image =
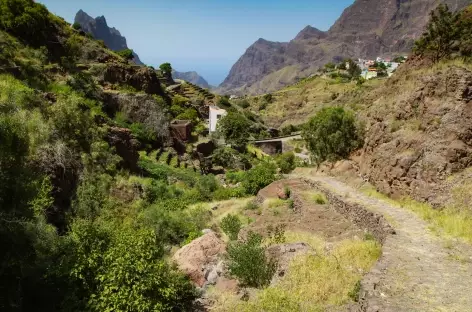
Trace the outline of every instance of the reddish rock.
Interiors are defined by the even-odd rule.
[[[224,252],[226,247],[224,242],[218,238],[215,232],[211,231],[189,243],[177,251],[173,258],[180,270],[186,273],[193,282],[199,287],[203,287],[208,282],[208,278],[215,279],[212,275],[221,273],[222,269],[218,269],[219,257]]]

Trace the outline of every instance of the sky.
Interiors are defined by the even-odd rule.
[[[228,74],[232,66],[252,43],[261,37],[267,40],[285,42],[294,38],[305,26],[310,25],[322,30],[328,30],[346,7],[352,4],[354,0],[207,0],[85,0],[78,1],[64,0],[38,0],[52,12],[72,23],[77,11],[81,9],[93,17],[104,15],[109,26],[117,28],[127,40],[128,47],[134,50],[145,64],[157,67],[162,63],[170,62],[177,71],[196,71],[212,85],[219,85]]]

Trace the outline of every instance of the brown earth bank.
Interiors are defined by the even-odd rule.
[[[435,204],[444,204],[455,187],[454,176],[461,176],[466,173],[465,169],[472,165],[472,72],[468,66],[459,64],[450,66],[438,65],[428,69],[422,68],[415,70],[405,69],[400,71],[379,88],[367,96],[366,106],[359,114],[366,123],[366,135],[364,147],[352,158],[359,170],[359,173],[377,187],[379,191],[392,197],[408,196]]]

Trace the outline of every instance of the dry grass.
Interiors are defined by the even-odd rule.
[[[301,255],[293,260],[286,275],[276,284],[258,292],[255,298],[245,302],[237,300],[234,296],[226,294],[219,294],[218,302],[216,311],[237,311],[256,312],[263,311],[278,311],[282,312],[303,311],[309,312],[324,311],[327,306],[339,306],[347,303],[354,298],[358,289],[358,283],[362,277],[380,257],[381,249],[380,245],[374,241],[350,240],[345,240],[333,246],[321,238],[308,233],[296,232],[286,232],[286,242],[305,242],[313,248],[314,252],[306,255]]]
[[[387,201],[391,204],[405,208],[415,213],[424,220],[430,224],[432,230],[439,235],[449,237],[462,239],[468,243],[472,243],[472,214],[469,207],[464,204],[469,202],[472,191],[470,187],[464,185],[453,190],[453,202],[443,209],[435,209],[429,204],[416,201],[410,198],[406,198],[396,201],[378,192],[371,187],[360,188],[366,195]]]

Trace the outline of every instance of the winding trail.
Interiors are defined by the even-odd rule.
[[[371,210],[384,215],[397,234],[388,236],[383,246],[383,255],[371,271],[363,278],[359,304],[355,307],[350,307],[351,311],[383,312],[416,311],[444,311],[453,312],[472,311],[472,246],[456,242],[452,243],[436,235],[428,228],[428,224],[413,213],[401,207],[380,199],[371,197],[350,186],[331,177],[323,176],[309,176],[295,175],[299,177],[317,182],[332,193],[344,196],[345,200],[355,202],[362,205]]]

